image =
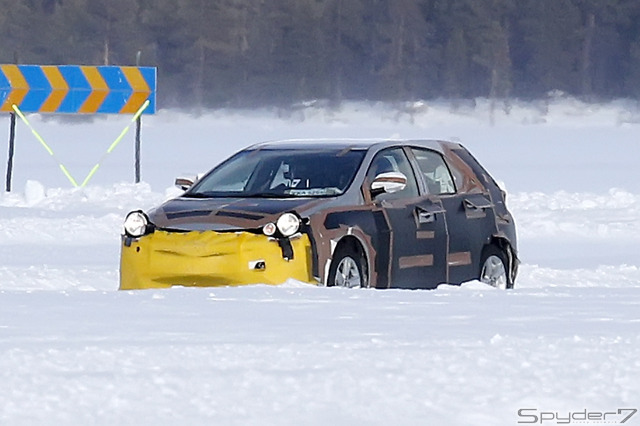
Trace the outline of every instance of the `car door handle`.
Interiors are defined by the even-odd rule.
[[[480,210],[484,210],[490,207],[491,207],[490,204],[477,205],[468,199],[465,199],[464,202],[465,207],[474,210],[478,211]]]
[[[431,223],[435,221],[435,214],[430,212],[422,211],[418,213],[418,217],[419,223]]]
[[[420,224],[427,223],[431,223],[435,221],[436,219],[436,214],[438,213],[442,213],[445,211],[441,210],[436,210],[432,211],[426,210],[422,208],[417,208],[418,221]]]

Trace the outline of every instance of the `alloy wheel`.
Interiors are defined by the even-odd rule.
[[[337,286],[353,288],[354,287],[361,287],[362,281],[357,262],[349,256],[345,256],[339,263],[336,272],[334,285]]]
[[[506,289],[508,280],[507,275],[506,268],[501,258],[496,255],[491,255],[486,260],[483,266],[481,274],[480,281],[500,289]]]

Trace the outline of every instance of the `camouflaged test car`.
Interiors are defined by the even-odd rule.
[[[122,241],[120,289],[137,289],[176,286],[212,286],[260,283],[279,284],[290,278],[318,285],[387,288],[433,288],[442,283],[456,283],[477,279],[500,288],[513,288],[518,266],[515,223],[505,204],[505,196],[494,180],[464,147],[457,143],[433,140],[291,140],[257,144],[238,152],[195,182],[183,179],[176,181],[186,192],[148,212],[134,211],[126,216]]]

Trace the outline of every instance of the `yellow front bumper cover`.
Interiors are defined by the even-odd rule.
[[[257,284],[280,284],[291,278],[305,282],[317,284],[311,273],[312,262],[311,245],[308,236],[303,234],[290,240],[294,255],[293,259],[287,260],[283,258],[282,250],[277,241],[266,236],[245,232],[235,232],[195,231],[184,233],[158,231],[137,239],[122,238],[120,272],[120,290],[163,288],[174,286],[223,286]]]

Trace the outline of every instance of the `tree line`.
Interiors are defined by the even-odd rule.
[[[636,0],[0,0],[0,63],[158,66],[159,107],[200,107],[286,105],[311,99],[391,101],[442,98],[534,99],[546,96],[552,90],[588,99],[640,98],[640,1]]]

